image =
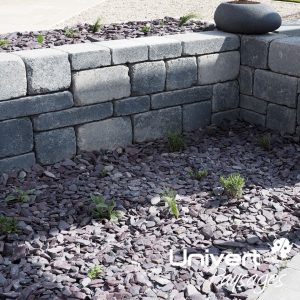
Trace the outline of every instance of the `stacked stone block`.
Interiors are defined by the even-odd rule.
[[[238,77],[240,65],[240,38],[236,35],[217,32],[207,32],[177,35],[166,37],[154,37],[131,40],[109,41],[88,44],[66,45],[49,49],[22,51],[9,54],[0,54],[0,173],[15,169],[28,168],[36,162],[45,165],[55,163],[73,156],[79,151],[91,151],[105,149],[113,149],[117,147],[162,138],[173,132],[189,131],[204,127],[215,121],[218,125],[225,119],[236,119],[239,111],[239,90]]]

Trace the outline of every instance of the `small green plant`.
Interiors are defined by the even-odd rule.
[[[179,218],[179,211],[177,205],[176,196],[176,192],[172,190],[167,190],[169,191],[165,191],[161,196],[164,201],[166,205],[169,209],[169,211],[176,219]]]
[[[44,42],[44,38],[42,34],[38,34],[36,39],[39,44],[42,44]]]
[[[186,24],[186,23],[192,19],[194,19],[198,17],[196,14],[192,13],[185,15],[181,17],[180,16],[179,25],[181,27]]]
[[[88,274],[87,274],[89,278],[93,280],[93,279],[97,279],[103,272],[103,268],[99,265],[95,265],[89,269]]]
[[[96,33],[100,31],[101,27],[101,19],[99,18],[98,17],[94,24],[91,25],[90,28],[93,33]]]
[[[17,225],[17,221],[13,218],[12,217],[0,216],[0,234],[7,234],[14,233],[18,231]]]
[[[145,34],[149,33],[151,30],[151,25],[150,24],[146,24],[146,25],[142,27],[141,31]]]
[[[20,202],[25,203],[23,202],[28,202],[30,199],[30,194],[31,194],[35,191],[33,190],[28,190],[26,191],[19,188],[16,188],[14,192],[6,197],[6,201],[11,202],[11,201]]]
[[[69,38],[74,38],[74,36],[76,32],[74,29],[70,28],[65,28],[64,31],[64,35]]]
[[[184,150],[185,146],[184,139],[182,135],[178,133],[172,133],[168,135],[168,147],[171,152],[175,152]]]
[[[101,178],[104,178],[108,176],[109,174],[107,170],[103,169],[99,174],[100,179]]]
[[[242,191],[245,184],[245,180],[244,179],[240,174],[236,173],[232,174],[227,177],[221,176],[220,178],[220,182],[223,188],[224,188],[228,195],[234,198],[240,198],[242,195]]]
[[[122,211],[116,210],[116,204],[114,200],[109,201],[105,201],[103,197],[100,195],[92,195],[91,198],[95,206],[93,213],[94,217],[101,220],[106,219],[111,221],[114,222],[118,221],[124,215]]]
[[[269,133],[264,135],[263,135],[259,137],[258,141],[258,145],[262,148],[267,151],[270,151],[272,147],[271,136]]]
[[[6,46],[9,45],[10,41],[6,39],[0,39],[0,47]]]
[[[198,170],[192,169],[189,173],[191,177],[199,181],[200,181],[204,178],[208,176],[208,171],[206,170]]]

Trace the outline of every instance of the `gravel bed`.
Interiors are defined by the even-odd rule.
[[[131,146],[124,149],[119,148],[113,152],[83,153],[73,159],[47,167],[35,166],[31,172],[20,172],[0,177],[0,214],[17,218],[19,232],[0,236],[0,299],[175,299],[221,300],[232,299],[255,299],[264,286],[250,286],[223,284],[211,280],[214,275],[224,272],[228,275],[242,274],[249,277],[255,274],[261,276],[274,275],[288,263],[270,252],[270,246],[276,238],[285,237],[294,243],[292,251],[288,254],[289,259],[299,252],[300,229],[299,225],[300,209],[300,144],[272,134],[272,149],[266,152],[258,144],[258,139],[266,133],[242,124],[235,124],[225,129],[212,127],[185,135],[186,149],[181,152],[169,153],[165,140]],[[229,267],[223,263],[217,268],[202,266],[196,262],[190,267],[175,267],[170,264],[169,252],[172,248],[177,258],[184,247],[191,253],[207,250],[216,255],[245,252],[255,250],[263,256],[261,265],[256,270],[253,265]],[[115,199],[119,208],[126,214],[116,223],[99,221],[92,217],[90,195],[100,193],[106,200]],[[239,172],[246,180],[242,199],[229,199],[220,186],[219,176]],[[161,203],[160,194],[168,188],[176,191],[180,217],[176,219],[169,215]],[[23,203],[3,200],[13,193],[16,187],[31,191],[29,200]],[[100,264],[104,271],[98,278],[90,279],[87,275],[89,268]],[[199,181],[190,176],[191,169],[208,170],[208,176]]]
[[[104,25],[101,28],[98,33],[93,33],[90,24],[81,24],[71,27],[66,27],[62,29],[32,32],[17,32],[0,35],[0,40],[2,40],[2,46],[0,45],[0,52],[5,52],[53,47],[67,44],[86,43],[107,40],[113,40],[135,38],[150,36],[159,36],[190,32],[197,32],[211,30],[215,30],[215,25],[207,22],[197,21],[188,21],[184,26],[179,26],[179,19],[168,17],[150,21],[138,21],[114,24]]]

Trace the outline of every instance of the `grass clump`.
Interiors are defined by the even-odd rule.
[[[90,268],[87,275],[88,275],[88,276],[91,280],[96,279],[103,273],[103,268],[99,265],[94,265],[94,266]]]
[[[234,198],[240,198],[242,195],[242,191],[245,184],[245,180],[244,179],[240,174],[236,173],[232,174],[227,177],[221,176],[220,178],[220,182],[223,188],[224,188],[228,195]]]
[[[0,216],[0,234],[7,234],[14,233],[18,231],[17,224],[17,223],[16,219],[12,218],[13,217]]]
[[[0,39],[0,47],[6,46],[9,45],[10,41],[9,43],[9,40],[5,39]]]
[[[141,30],[144,34],[148,34],[151,30],[151,25],[149,24],[147,24],[143,26]]]
[[[119,220],[124,215],[122,211],[116,209],[116,204],[114,200],[109,201],[105,201],[104,198],[100,195],[93,195],[92,194],[91,199],[95,206],[93,213],[94,217],[101,220],[106,219],[110,221],[115,222]]]
[[[169,211],[176,219],[179,218],[179,211],[177,205],[176,196],[176,192],[172,190],[167,190],[169,191],[165,191],[161,196],[164,201],[166,205],[169,209]]]
[[[264,135],[263,135],[258,138],[258,145],[263,149],[267,151],[270,151],[272,147],[271,135],[269,133]]]
[[[184,150],[185,146],[184,139],[182,135],[178,133],[172,133],[168,135],[168,147],[171,152],[178,152]]]
[[[64,35],[69,38],[74,38],[74,36],[76,32],[74,29],[70,28],[65,28],[64,31]]]
[[[42,44],[44,42],[44,38],[42,34],[38,34],[36,39],[39,44]]]
[[[23,190],[20,188],[16,188],[14,192],[6,197],[6,201],[10,202],[12,201],[24,203],[29,201],[30,199],[30,194],[31,194],[35,191],[33,190],[26,190],[28,191]]]
[[[189,173],[190,176],[195,179],[199,181],[200,181],[204,178],[208,176],[208,171],[206,170],[200,170],[192,169]]]
[[[91,25],[90,28],[93,33],[96,33],[100,31],[102,25],[101,24],[101,19],[98,17],[94,24]]]
[[[181,27],[186,24],[186,23],[192,19],[194,19],[198,17],[196,14],[192,13],[185,15],[180,17],[179,22],[179,26]]]
[[[105,178],[105,177],[109,176],[109,174],[107,170],[103,169],[99,174],[99,178]]]

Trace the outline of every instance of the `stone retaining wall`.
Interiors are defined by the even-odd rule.
[[[262,36],[240,36],[218,32],[206,32],[170,36],[111,41],[89,44],[69,45],[48,49],[21,51],[9,54],[0,54],[0,173],[15,169],[28,168],[36,162],[42,164],[51,164],[71,157],[81,150],[90,151],[104,149],[113,149],[120,146],[157,139],[174,132],[189,131],[204,127],[212,123],[219,124],[225,119],[235,120],[239,118],[252,123],[291,134],[300,131],[300,79],[300,40],[278,34]]]

